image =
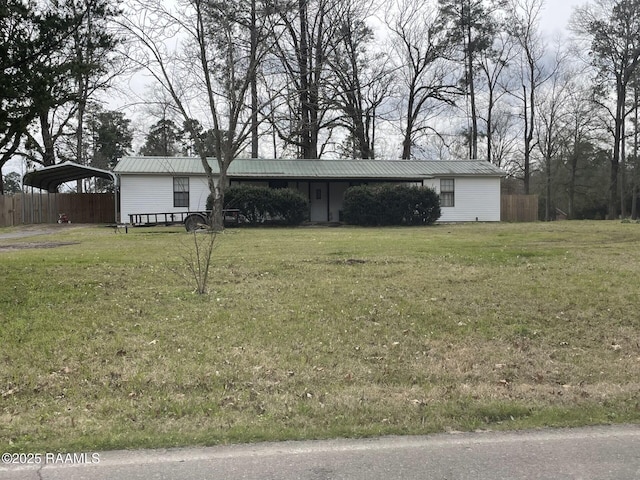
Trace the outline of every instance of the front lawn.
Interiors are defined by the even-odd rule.
[[[194,286],[184,275],[183,253],[193,247],[192,237],[179,228],[132,229],[127,234],[103,227],[62,228],[57,234],[0,241],[0,451],[67,451],[394,434],[416,434],[450,430],[507,429],[640,421],[640,225],[615,222],[562,222],[549,224],[477,224],[408,228],[363,229],[359,228],[231,229],[218,236],[208,295],[193,294]]]

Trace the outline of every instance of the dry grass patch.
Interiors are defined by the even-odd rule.
[[[440,226],[429,228],[369,229],[233,229],[218,237],[208,295],[195,295],[188,279],[174,273],[181,270],[181,252],[190,245],[190,237],[177,229],[135,229],[126,235],[99,228],[64,231],[38,239],[44,242],[78,242],[57,249],[0,251],[0,342],[0,443],[4,450],[35,451],[162,446],[264,440],[583,424],[640,420],[640,293],[632,286],[640,271],[640,231],[638,225],[609,222],[569,222],[553,224]]]

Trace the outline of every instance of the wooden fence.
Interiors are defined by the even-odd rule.
[[[32,194],[25,193],[21,194],[0,196],[0,227],[28,224],[47,223],[57,223],[60,214],[64,213],[72,223],[115,223],[115,207],[114,194],[68,193]]]
[[[4,227],[25,224],[50,223],[57,223],[59,214],[65,213],[72,223],[115,223],[115,207],[114,194],[69,193],[35,194],[0,195],[0,227]],[[508,222],[533,222],[538,220],[538,195],[501,195],[501,221]]]
[[[534,222],[538,220],[538,195],[501,195],[501,221],[506,222]]]

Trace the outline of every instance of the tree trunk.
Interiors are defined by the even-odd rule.
[[[471,22],[467,21],[467,51],[467,63],[468,77],[467,79],[468,83],[471,112],[471,128],[470,151],[470,159],[475,160],[477,159],[478,142],[478,126],[476,108],[476,101],[474,80],[473,59],[472,35],[471,28]]]
[[[213,231],[222,231],[224,228],[224,218],[223,214],[224,202],[224,192],[228,184],[228,179],[226,169],[221,169],[220,175],[217,180],[213,182],[213,186],[210,185],[210,190],[213,195],[212,210],[210,220],[210,226]]]
[[[623,120],[621,128],[621,139],[620,162],[620,166],[619,170],[620,176],[619,180],[620,202],[620,214],[623,219],[627,217],[625,196],[626,194],[626,140],[625,142],[626,130],[625,123]]]
[[[613,153],[611,159],[609,194],[608,219],[612,220],[617,218],[618,214],[617,202],[618,198],[618,184],[619,172],[620,150],[622,139],[624,116],[624,106],[626,94],[626,89],[619,78],[617,88],[617,98],[614,131],[614,138]]]
[[[524,176],[523,180],[524,184],[524,194],[527,195],[530,193],[530,164],[531,144],[533,136],[533,124],[529,125],[528,104],[526,86],[523,85],[524,98],[524,123],[525,121],[524,130]]]
[[[551,166],[551,158],[549,152],[545,157],[546,169],[546,194],[545,217],[545,221],[549,222],[552,218],[551,205],[551,190],[552,192],[551,183],[552,179]]]
[[[48,116],[48,112],[41,112],[39,118],[40,116],[40,122],[41,132],[43,140],[43,145],[44,149],[42,153],[42,163],[45,167],[50,166],[55,164],[55,156],[54,141],[51,132],[51,128]]]
[[[362,118],[362,108],[353,111],[352,119],[353,123],[353,135],[358,144],[358,152],[361,159],[373,159],[373,154],[363,119]]]
[[[414,93],[415,89],[412,84],[409,95],[407,109],[407,124],[405,130],[403,141],[403,145],[402,160],[410,160],[411,158],[412,141],[413,121],[413,114],[415,98],[414,97]]]
[[[609,201],[607,219],[611,220],[616,219],[618,215],[617,204],[618,171],[619,167],[618,163],[612,159],[610,167],[609,192]]]
[[[298,0],[300,32],[300,46],[298,54],[298,58],[300,81],[300,90],[299,94],[300,110],[299,126],[300,132],[300,156],[303,158],[316,158],[310,156],[312,152],[311,125],[310,96],[309,61],[309,50],[307,34],[307,15],[306,0]]]
[[[633,186],[632,191],[632,209],[631,214],[633,221],[638,218],[637,210],[638,196],[638,184],[640,180],[640,161],[638,158],[639,134],[638,129],[640,125],[639,118],[639,100],[640,88],[636,85],[634,88],[634,126],[633,149],[633,159],[634,159],[632,183]]]
[[[251,104],[251,158],[258,158],[259,151],[258,118],[258,103],[257,80],[257,73],[255,68],[252,73],[250,88]],[[255,66],[258,45],[257,30],[256,0],[251,0],[251,18],[250,33],[251,63]]]
[[[489,88],[489,97],[487,115],[487,133],[486,131],[487,139],[487,161],[492,164],[492,125],[493,103],[493,88],[491,85]]]
[[[632,193],[632,197],[631,218],[636,221],[638,217],[637,213],[638,191],[638,184],[637,180],[634,180],[633,184]]]
[[[84,151],[83,145],[84,139],[83,133],[84,116],[86,108],[86,101],[82,99],[78,102],[77,121],[78,123],[76,133],[76,160],[78,164],[84,165],[86,164],[83,153]],[[83,193],[83,186],[82,179],[77,179],[77,193]]]
[[[402,160],[411,160],[412,141],[411,136],[412,132],[412,128],[411,121],[408,119],[404,137],[403,141],[403,145]]]
[[[568,189],[568,219],[575,219],[575,190],[577,171],[578,151],[577,153],[578,143],[577,136],[574,136],[574,147],[569,160],[570,164],[569,180]]]

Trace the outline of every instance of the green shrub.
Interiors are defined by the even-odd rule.
[[[269,195],[268,188],[252,186],[253,185],[239,185],[227,188],[225,192],[224,204],[224,208],[229,209],[240,209],[240,214],[245,217],[248,223],[253,225],[264,222],[268,217],[269,213]]]
[[[382,209],[382,205],[379,202],[379,198],[376,194],[374,188],[365,185],[351,187],[347,189],[344,196],[343,213],[343,218],[346,223],[367,226],[377,225],[379,221],[379,213]]]
[[[225,190],[225,209],[238,209],[249,224],[254,225],[267,222],[282,223],[289,225],[296,225],[302,223],[308,216],[308,203],[305,197],[297,191],[292,189],[274,189],[249,185],[234,185]],[[212,205],[212,198],[210,195],[205,206],[210,210]]]
[[[404,185],[353,186],[346,191],[343,209],[344,220],[350,224],[371,226],[382,225],[429,225],[435,222],[441,215],[439,198],[435,191],[429,188]]]
[[[279,217],[287,225],[298,225],[308,218],[309,206],[307,199],[299,192],[288,188],[283,189],[270,189],[272,200],[272,209],[269,213],[274,217]]]

